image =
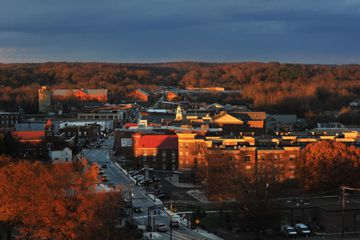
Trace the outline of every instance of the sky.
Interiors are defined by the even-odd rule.
[[[253,61],[269,62],[341,64],[360,63],[360,0],[100,0],[0,0],[0,62],[37,62],[60,61],[111,62],[156,62],[179,61],[236,62]]]

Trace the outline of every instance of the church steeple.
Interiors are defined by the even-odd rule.
[[[176,116],[175,120],[177,121],[181,121],[183,119],[183,115],[182,110],[180,106],[177,106],[176,112]]]

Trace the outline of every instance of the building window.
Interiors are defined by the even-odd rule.
[[[277,161],[278,159],[278,155],[274,155],[274,160]]]
[[[156,152],[153,152],[153,160],[155,163],[156,159]]]
[[[250,162],[251,160],[251,156],[250,155],[246,155],[245,157],[244,155],[244,161],[246,162]]]
[[[296,157],[294,156],[296,155],[290,155],[289,157],[289,161],[294,161]]]
[[[176,155],[174,151],[172,153],[172,163],[175,163]]]

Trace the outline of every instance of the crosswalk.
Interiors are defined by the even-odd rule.
[[[191,237],[188,235],[183,234],[177,231],[173,231],[172,234],[172,239],[175,240],[199,240],[198,238],[192,237]],[[161,234],[164,238],[165,239],[170,239],[170,231],[168,231],[166,232]]]
[[[199,238],[194,236],[194,237],[189,236],[188,234],[186,235],[176,230],[173,230],[172,232],[172,236],[170,236],[170,231],[164,232],[159,232],[151,233],[152,238],[154,240],[156,239],[167,240],[171,239],[176,240],[204,240],[207,238]],[[148,238],[150,234],[150,233],[147,233]]]

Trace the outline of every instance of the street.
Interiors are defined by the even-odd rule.
[[[101,166],[104,162],[107,166],[105,173],[111,182],[117,185],[123,185],[124,197],[133,201],[132,202],[133,206],[141,207],[145,212],[139,213],[134,213],[131,209],[133,216],[133,221],[138,225],[148,225],[149,220],[148,217],[148,209],[155,205],[161,205],[158,208],[149,210],[149,214],[151,217],[150,221],[152,226],[154,226],[159,223],[162,223],[169,226],[170,222],[170,216],[162,210],[163,205],[159,200],[155,201],[148,196],[146,194],[145,188],[141,186],[136,186],[130,179],[116,164],[111,161],[110,156],[115,138],[111,137],[101,144],[100,148],[86,149],[82,152],[84,157],[91,163],[97,162]],[[210,239],[180,224],[179,228],[173,229],[172,234],[172,239],[176,240],[197,239]],[[162,239],[170,239],[170,232],[169,230],[165,232],[158,232]]]

